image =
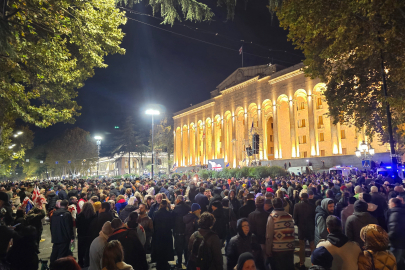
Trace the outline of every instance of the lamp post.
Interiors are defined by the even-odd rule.
[[[356,149],[355,154],[358,158],[362,158],[362,160],[366,160],[370,158],[374,155],[375,151],[374,148],[371,147],[371,145],[365,142],[361,142],[361,143],[358,149]]]
[[[160,111],[153,109],[147,109],[145,113],[152,116],[152,139],[151,143],[152,149],[152,156],[151,173],[151,179],[153,179],[154,165],[154,141],[153,143],[154,137],[154,115],[160,115]]]
[[[97,175],[100,175],[98,174],[99,172],[99,157],[101,144],[101,140],[104,139],[100,136],[95,136],[94,139],[95,139],[97,143],[98,153],[97,171]]]

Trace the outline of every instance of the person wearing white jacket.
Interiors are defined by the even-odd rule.
[[[336,216],[330,215],[326,220],[326,224],[328,233],[327,240],[318,243],[317,248],[321,247],[325,247],[333,257],[332,267],[331,270],[344,270],[348,269],[353,270],[357,270],[359,265],[357,265],[359,254],[362,252],[357,242],[349,241],[347,237],[342,233],[342,228],[340,219]]]

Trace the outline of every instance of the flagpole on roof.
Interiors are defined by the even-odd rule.
[[[243,44],[242,46],[242,68],[243,66]]]

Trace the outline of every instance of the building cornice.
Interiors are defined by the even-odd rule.
[[[271,85],[279,82],[293,77],[304,73],[305,72],[301,69],[299,69],[294,71],[293,71],[284,75],[279,76],[273,79],[271,79],[267,82]]]
[[[203,110],[207,108],[212,107],[215,105],[215,101],[208,103],[196,108],[190,110],[180,114],[173,116],[173,119],[177,119],[193,113]]]
[[[238,84],[227,89],[221,91],[220,93],[223,94],[228,94],[233,92],[237,90],[245,87],[257,81],[259,77],[260,76],[257,76],[253,78]]]

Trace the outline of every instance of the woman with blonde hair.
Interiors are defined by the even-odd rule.
[[[362,228],[360,232],[360,236],[364,243],[364,249],[363,253],[360,253],[358,260],[358,270],[397,270],[397,265],[395,257],[391,252],[387,250],[389,243],[389,238],[387,233],[380,225],[371,224]]]
[[[121,243],[117,240],[113,240],[109,242],[105,246],[102,259],[102,265],[103,269],[101,270],[134,270],[132,266],[127,264],[123,262],[124,258],[124,254],[123,249]]]
[[[119,195],[117,198],[115,206],[117,213],[120,214],[121,209],[124,209],[127,204],[128,204],[125,199],[124,195]]]

